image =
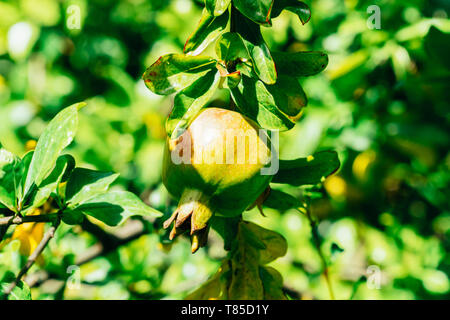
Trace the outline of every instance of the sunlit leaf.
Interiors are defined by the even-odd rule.
[[[73,157],[69,155],[62,155],[57,159],[55,167],[50,174],[37,188],[30,197],[30,200],[26,202],[27,208],[25,212],[27,212],[44,204],[50,196],[51,194],[56,192],[58,187],[59,183],[61,183],[64,175],[74,169],[75,161]]]
[[[205,7],[209,12],[215,16],[219,16],[223,14],[228,8],[231,2],[231,0],[205,0]]]
[[[197,55],[201,53],[209,44],[217,39],[226,27],[229,19],[229,15],[228,11],[221,15],[217,17],[211,14],[206,10],[204,10],[200,21],[198,25],[196,30],[191,34],[185,44],[184,49],[184,53],[192,55]]]
[[[243,75],[241,80],[237,87],[231,90],[232,96],[240,112],[257,122],[263,129],[274,129],[283,131],[291,129],[296,123],[286,114],[279,109],[274,97],[263,82],[259,80],[255,80]]]
[[[15,180],[14,175],[15,167],[20,163],[20,159],[13,154],[4,149],[0,149],[0,203],[2,204],[10,210],[15,211],[16,202],[15,189]]]
[[[209,57],[201,56],[187,56],[183,54],[169,54],[159,58],[156,62],[145,71],[143,78],[147,87],[156,94],[167,95],[177,92],[189,86],[194,82],[215,68],[216,60]]]
[[[23,196],[27,195],[33,185],[39,186],[41,183],[48,175],[54,167],[61,151],[71,143],[76,133],[78,122],[78,110],[84,104],[76,104],[66,108],[57,114],[54,119],[50,122],[39,139],[29,168],[24,186],[24,191]]]
[[[270,51],[262,36],[260,29],[260,26],[243,16],[237,14],[234,21],[236,31],[241,36],[248,55],[251,58],[255,72],[262,81],[268,84],[275,84],[277,77],[277,71],[275,67],[275,64]]]
[[[175,139],[183,133],[184,131],[194,119],[202,108],[207,104],[217,88],[220,77],[218,70],[213,70],[208,73],[180,92],[175,96],[173,108],[166,122],[166,129],[169,135],[173,139]]]

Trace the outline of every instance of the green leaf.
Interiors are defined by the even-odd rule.
[[[252,234],[252,238],[253,237],[259,240],[259,246],[255,246],[253,242],[248,242],[256,248],[260,250],[259,253],[259,260],[260,264],[266,264],[275,260],[276,259],[285,255],[287,251],[287,242],[283,236],[276,232],[271,230],[266,229],[255,224],[250,222],[243,222],[244,226],[243,231],[247,234],[246,239],[249,238],[248,234]]]
[[[286,300],[287,298],[283,291],[283,279],[280,273],[275,269],[271,267],[259,267],[259,274],[263,284],[264,292],[264,300]]]
[[[55,167],[51,173],[37,188],[30,197],[26,204],[26,208],[25,213],[29,212],[33,209],[41,206],[45,203],[52,193],[57,193],[58,186],[62,182],[64,177],[67,173],[72,171],[75,166],[75,160],[72,156],[68,155],[62,155],[57,159]]]
[[[233,32],[227,32],[222,35],[216,44],[216,52],[219,58],[224,61],[231,61],[240,58],[251,59],[244,44],[243,40],[239,34]]]
[[[279,73],[282,74],[293,77],[312,76],[324,70],[328,64],[328,57],[325,53],[317,51],[312,51],[308,52],[298,52],[294,53],[276,52],[271,52],[276,66]]]
[[[111,172],[103,172],[82,168],[75,168],[72,173],[67,183],[65,196],[65,200],[69,208],[73,208],[99,194],[106,193],[111,183],[115,181],[119,175]]]
[[[248,232],[245,227],[244,223],[240,223],[236,241],[236,245],[232,253],[231,270],[232,277],[229,288],[229,299],[236,300],[259,300],[263,298],[263,287],[262,282],[259,276],[259,249],[248,243],[248,238],[243,233]]]
[[[15,183],[15,170],[16,166],[20,163],[20,159],[13,154],[4,149],[0,149],[0,203],[12,211],[16,211],[16,206]]]
[[[188,300],[224,300],[228,299],[228,285],[231,277],[231,273],[229,260],[225,260],[222,264],[217,273],[213,275],[210,279],[199,288],[194,291],[188,295],[185,299]]]
[[[83,103],[80,104],[75,104],[66,108],[57,114],[53,120],[49,124],[39,139],[29,168],[25,182],[23,197],[27,195],[33,185],[39,186],[42,182],[50,173],[53,169],[62,150],[71,143],[76,133],[78,122],[78,109],[84,105]]]
[[[145,71],[143,78],[147,87],[156,94],[167,95],[177,92],[187,87],[210,71],[217,68],[215,66],[217,62],[215,59],[203,56],[187,56],[183,54],[169,54],[159,58],[158,60]]]
[[[265,200],[263,204],[266,207],[276,209],[280,211],[280,212],[284,212],[290,209],[297,208],[301,207],[302,205],[301,201],[293,196],[289,194],[279,190],[271,188],[269,195]]]
[[[316,184],[321,182],[323,178],[325,178],[338,170],[340,163],[339,159],[335,151],[323,151],[306,158],[301,158],[294,160],[280,160],[279,172],[273,177],[272,182],[277,183],[284,183],[296,186],[311,184]]]
[[[173,139],[179,137],[194,119],[202,108],[206,105],[213,95],[219,83],[220,75],[217,69],[211,71],[177,94],[174,99],[174,105],[166,123],[166,130],[169,136]]]
[[[15,168],[14,176],[15,182],[15,190],[16,198],[18,203],[17,206],[20,211],[24,206],[26,195],[24,192],[25,188],[26,178],[27,180],[28,173],[32,159],[34,155],[34,151],[30,151],[24,155],[20,162]]]
[[[307,99],[306,95],[298,81],[298,79],[291,77],[282,75],[278,77],[277,82],[273,85],[266,85],[266,90],[270,93],[272,97],[268,97],[271,101],[267,103],[273,103],[285,114],[294,122],[299,116],[302,110],[307,104]]]
[[[27,284],[23,281],[20,281],[8,296],[8,300],[31,300],[31,291]]]
[[[424,43],[425,50],[427,51],[431,58],[440,63],[441,65],[450,70],[450,63],[449,59],[450,47],[450,33],[444,33],[434,26],[431,26],[427,35],[425,38]]]
[[[219,16],[223,14],[228,8],[231,2],[231,0],[205,0],[205,7],[209,12],[215,16]]]
[[[236,8],[245,16],[251,20],[259,24],[266,26],[271,26],[271,15],[272,7],[274,3],[274,0],[234,0],[233,3]]]
[[[298,16],[300,20],[303,25],[309,21],[311,17],[311,12],[309,6],[303,2],[298,0],[276,0],[274,4],[271,17],[274,18],[278,17],[283,10],[287,10],[293,12]]]
[[[255,72],[262,81],[268,84],[275,84],[277,77],[277,71],[275,67],[275,64],[269,49],[263,38],[260,30],[260,26],[240,14],[236,14],[234,20],[236,32],[241,36],[248,55],[251,59]]]
[[[133,193],[125,191],[112,191],[107,193],[95,196],[82,204],[74,208],[74,210],[80,211],[101,221],[110,226],[116,226],[122,223],[131,216],[139,215],[140,216],[159,217],[163,215],[157,210],[146,205]]]
[[[262,81],[250,78],[244,75],[236,88],[230,90],[234,100],[239,109],[243,114],[256,121],[262,128],[267,129],[285,131],[291,129],[296,123],[286,114],[279,109],[274,97]]]
[[[229,12],[227,11],[223,14],[219,16],[215,16],[211,14],[206,10],[204,10],[202,16],[202,17],[196,30],[191,34],[186,42],[183,50],[185,54],[197,55],[203,51],[209,44],[217,39],[226,27],[228,23],[229,17]]]

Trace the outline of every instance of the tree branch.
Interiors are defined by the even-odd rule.
[[[28,216],[23,216],[23,217],[19,215],[15,216],[4,217],[0,218],[0,226],[8,226],[12,224],[19,225],[25,223],[31,223],[50,222],[54,222],[59,219],[58,218],[58,213],[54,213],[50,214],[44,214]]]
[[[29,257],[26,264],[20,271],[15,280],[11,285],[4,293],[5,300],[13,290],[20,282],[22,278],[29,270],[35,262],[36,260],[43,251],[51,239],[54,237],[56,229],[57,229],[60,223],[60,219],[57,219],[49,229],[44,235],[42,239],[36,248],[33,252]]]
[[[127,225],[120,229],[114,234],[109,233],[94,224],[90,222],[82,224],[83,229],[88,232],[93,234],[100,242],[95,245],[90,247],[90,249],[77,257],[75,261],[76,266],[80,266],[93,260],[101,256],[103,256],[132,241],[137,239],[147,233],[142,223],[136,220],[132,222],[130,221]],[[35,287],[50,279],[53,276],[47,272],[42,270],[27,277],[26,281],[29,287]],[[101,239],[108,239],[115,239],[106,246],[104,245]]]

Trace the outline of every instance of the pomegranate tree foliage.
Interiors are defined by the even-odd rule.
[[[184,47],[184,54],[167,54],[161,57],[146,70],[143,76],[146,86],[155,93],[164,95],[176,93],[173,108],[166,122],[166,129],[170,139],[176,139],[186,130],[202,109],[208,105],[216,90],[223,88],[229,91],[232,98],[232,108],[255,121],[264,129],[283,131],[291,130],[308,100],[297,78],[313,75],[322,71],[328,64],[327,54],[319,52],[276,53],[282,67],[278,70],[272,54],[261,33],[261,26],[271,27],[272,9],[277,16],[285,8],[297,13],[303,24],[309,21],[310,10],[302,1],[279,1],[276,6],[273,0],[235,0],[225,4],[220,0],[207,3],[197,28],[189,37]],[[230,251],[216,276],[193,293],[189,298],[218,299],[285,299],[282,277],[274,268],[267,269],[263,265],[285,254],[287,246],[285,239],[277,233],[246,222],[239,218],[224,218],[212,217],[213,225],[223,237],[225,249]],[[325,152],[309,158],[281,162],[280,169],[273,178],[274,182],[301,185],[318,185],[328,176],[339,168],[340,163],[335,152]],[[266,200],[284,207],[280,195],[269,190],[261,195],[256,204],[261,211]],[[202,55],[202,51],[215,42],[217,57]],[[304,209],[305,205],[300,202],[293,209]],[[259,259],[276,252],[271,259]],[[194,253],[199,245],[193,246]],[[194,219],[198,213],[193,212]]]
[[[11,216],[16,209],[15,182],[20,194],[23,169],[31,162],[34,146],[51,120],[66,106],[84,100],[89,104],[78,112],[77,135],[52,165],[54,155],[45,155],[42,174],[54,166],[48,177],[30,176],[29,181],[43,179],[39,193],[21,202],[27,207],[39,204],[53,188],[66,186],[66,213],[49,244],[8,298],[59,299],[150,299],[219,296],[218,287],[238,289],[230,273],[242,253],[233,240],[244,236],[250,240],[241,247],[255,257],[246,274],[260,274],[252,288],[270,298],[281,292],[291,298],[330,299],[316,238],[326,261],[336,299],[411,299],[448,298],[449,291],[448,122],[448,35],[450,31],[448,0],[375,2],[367,0],[348,1],[330,0],[305,1],[275,0],[269,20],[262,12],[266,4],[237,12],[247,19],[240,21],[245,33],[230,32],[229,1],[178,0],[162,1],[40,1],[26,0],[0,2],[0,138],[2,159],[9,159],[0,171],[19,170],[0,184],[1,204],[0,219]],[[255,208],[242,214],[248,227],[241,227],[232,220],[215,220],[207,247],[191,256],[188,239],[180,238],[172,245],[161,223],[177,207],[160,182],[161,164],[166,133],[185,127],[199,106],[227,108],[231,99],[265,127],[280,127],[280,157],[299,165],[276,177],[281,183],[273,184],[271,195],[264,203],[265,218]],[[46,223],[25,223],[9,227],[0,244],[0,279],[2,291],[14,280],[53,222],[55,202],[46,203],[25,214],[24,219],[45,219]],[[154,95],[147,89],[140,75],[160,57],[171,53],[185,59],[207,59],[203,68],[185,74],[189,81],[180,83],[176,69],[167,80],[173,87],[160,83],[171,95]],[[164,218],[132,217],[118,228],[100,222],[104,199],[123,190],[131,192],[164,214]],[[321,151],[338,149],[342,169],[311,190],[303,163],[322,162]],[[97,219],[72,212],[82,199],[76,195],[83,188],[79,181],[99,181],[91,191],[111,187],[88,207]],[[312,217],[316,217],[318,228],[311,228],[306,214],[293,209],[302,206],[305,196],[309,197]],[[74,4],[80,6],[80,28],[69,28],[73,11],[67,9]],[[375,29],[368,6],[379,5],[381,29]],[[233,65],[216,67],[218,61],[231,61],[239,57],[246,59],[231,72]],[[260,21],[263,43],[248,21]],[[273,85],[272,73],[268,52],[278,72]],[[273,251],[271,263],[255,258]],[[196,80],[206,90],[196,91],[188,85]],[[298,181],[290,178],[293,169],[302,173]],[[176,97],[182,107],[170,115]],[[223,249],[224,241],[235,254],[231,256]],[[272,235],[274,246],[265,241],[263,235]],[[75,172],[71,183],[63,171]],[[211,285],[203,291],[196,291],[202,283]],[[295,97],[295,103],[285,104],[287,97]],[[225,226],[235,228],[235,232],[223,232]],[[246,1],[233,1],[241,8]],[[284,255],[283,237],[288,248]],[[261,56],[254,61],[253,52]],[[248,285],[239,294],[248,292]]]

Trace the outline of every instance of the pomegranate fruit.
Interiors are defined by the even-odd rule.
[[[209,228],[208,222],[213,215],[231,217],[239,215],[255,202],[268,186],[273,176],[262,174],[261,170],[268,165],[272,157],[269,139],[264,131],[252,120],[237,112],[218,108],[207,108],[200,112],[184,132],[176,139],[167,138],[164,156],[163,171],[163,182],[167,189],[175,198],[179,199],[178,207],[164,224],[165,229],[173,223],[170,239],[186,231],[190,230],[193,253],[206,243],[207,235]]]

